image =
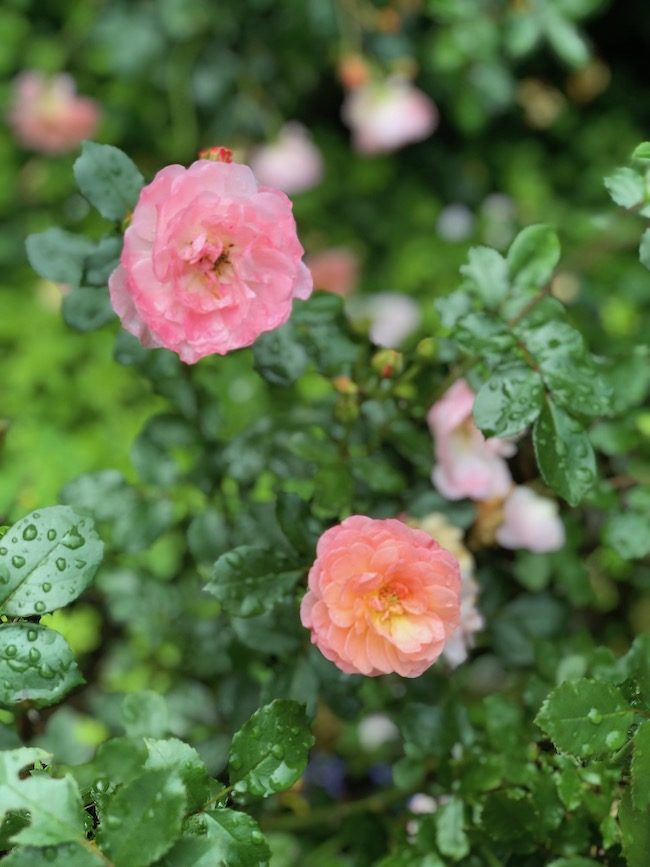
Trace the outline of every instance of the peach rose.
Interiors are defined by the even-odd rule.
[[[100,109],[96,102],[89,98],[76,95],[75,82],[69,75],[59,74],[49,78],[36,71],[28,71],[18,75],[13,84],[12,102],[8,117],[10,125],[21,144],[32,150],[47,154],[61,154],[74,150],[82,140],[92,137],[100,120]]]
[[[429,411],[427,420],[435,441],[436,463],[433,470],[432,478],[436,487],[445,498],[452,500],[461,499],[466,497],[480,501],[507,495],[512,484],[510,472],[504,458],[514,454],[515,448],[512,443],[496,438],[486,439],[474,423],[472,416],[474,394],[465,380],[458,380]]]
[[[503,513],[503,522],[496,532],[496,540],[501,546],[511,549],[526,549],[537,553],[556,551],[563,547],[565,540],[564,526],[559,516],[558,504],[554,500],[540,496],[531,489],[524,486],[518,486],[513,488],[505,503]]]
[[[426,534],[395,519],[378,520],[363,516],[352,516],[326,531],[318,542],[316,560],[309,573],[309,589],[301,604],[301,620],[323,655],[346,673],[373,676],[394,672],[406,677],[417,677],[433,664],[458,625],[460,604],[460,571],[456,559]]]
[[[293,299],[309,297],[312,287],[311,275],[302,261],[303,249],[298,239],[290,199],[278,190],[259,187],[251,170],[242,164],[199,160],[187,169],[177,164],[166,167],[142,190],[125,235],[120,264],[108,280],[112,304],[123,325],[147,347],[165,347],[177,353],[185,363],[194,363],[209,354],[221,354],[252,344],[261,333],[277,328],[290,317]]]
[[[355,88],[348,92],[342,108],[342,118],[352,131],[354,148],[363,153],[376,153],[393,151],[407,144],[428,138],[437,126],[438,114],[436,106],[426,94],[401,77],[391,77],[382,82],[371,82]]]
[[[473,556],[464,545],[462,530],[449,522],[443,513],[432,513],[420,519],[407,518],[408,525],[421,529],[456,557],[459,564],[462,582],[459,626],[444,646],[443,656],[452,669],[463,663],[468,657],[470,649],[474,646],[474,634],[485,627],[484,619],[478,607],[478,585],[474,577],[475,562]]]
[[[264,186],[273,187],[292,195],[310,189],[318,184],[322,179],[324,168],[321,154],[308,131],[301,123],[291,122],[284,125],[273,142],[259,147],[253,151],[249,163],[259,183]]]
[[[356,288],[359,277],[359,259],[353,251],[343,247],[337,247],[324,250],[313,254],[306,258],[306,263],[312,275],[314,288],[331,292],[338,295],[347,296]]]

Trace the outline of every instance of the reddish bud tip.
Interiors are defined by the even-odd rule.
[[[233,162],[233,151],[227,147],[219,146],[215,146],[203,149],[198,152],[199,158],[218,162],[231,163]]]

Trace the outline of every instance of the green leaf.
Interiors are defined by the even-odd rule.
[[[598,863],[589,858],[584,858],[580,856],[571,856],[573,857],[562,858],[552,861],[547,867],[598,867]]]
[[[541,288],[546,284],[551,277],[560,257],[561,250],[558,237],[551,227],[543,224],[536,224],[522,230],[513,241],[508,251],[507,262],[510,276],[515,286]]]
[[[243,545],[228,552],[220,557],[213,566],[212,576],[204,588],[218,599],[226,612],[239,617],[251,617],[269,610],[290,591],[301,577],[304,570],[299,568],[280,551],[255,546]]]
[[[650,721],[644,721],[639,727],[634,735],[633,754],[631,765],[631,788],[634,805],[637,810],[648,810],[650,806]]]
[[[650,161],[650,142],[643,142],[634,149],[630,159],[646,162]]]
[[[470,844],[464,829],[464,814],[463,803],[460,799],[452,797],[449,801],[438,808],[435,815],[437,845],[442,854],[449,857],[454,861],[458,861],[465,857],[470,851]]]
[[[229,809],[224,808],[208,812],[199,817],[202,821],[206,838],[213,845],[210,851],[211,861],[205,860],[205,867],[212,867],[217,864],[229,867],[266,867],[270,858],[270,850],[258,825],[249,815]],[[203,867],[202,862],[196,867]]]
[[[74,163],[73,170],[77,184],[81,192],[103,217],[112,220],[122,219],[136,204],[140,190],[144,184],[144,179],[134,163],[118,148],[85,140],[82,144],[81,154]]]
[[[476,423],[486,436],[507,438],[519,433],[533,423],[540,413],[543,403],[543,384],[538,372],[522,364],[499,368],[478,391],[473,408],[473,415]]]
[[[3,867],[106,867],[106,861],[99,852],[94,852],[92,843],[88,842],[85,846],[80,843],[67,843],[56,846],[46,846],[42,848],[28,847],[14,849],[3,861]]]
[[[464,351],[470,353],[503,355],[513,349],[516,343],[515,337],[501,320],[483,313],[471,313],[459,319],[453,332],[453,338]]]
[[[609,518],[603,530],[603,541],[610,546],[624,559],[640,559],[650,553],[650,534],[648,530],[648,517],[638,512],[628,512],[621,514],[616,514]]]
[[[590,416],[607,414],[611,403],[612,389],[598,370],[587,348],[580,332],[564,321],[552,318],[539,325],[526,319],[516,328],[527,350],[538,365],[545,383],[556,402],[572,413],[578,413]]]
[[[605,186],[614,202],[618,205],[628,209],[636,207],[644,201],[645,197],[645,190],[644,179],[637,171],[627,167],[618,169],[610,175],[605,178]]]
[[[49,612],[70,603],[89,585],[95,575],[103,556],[103,545],[95,531],[92,519],[78,514],[68,506],[55,506],[34,511],[11,528],[0,542],[0,612],[10,616],[27,616]]]
[[[66,284],[73,288],[79,285],[81,281],[85,259],[94,249],[94,243],[85,237],[75,235],[58,228],[51,228],[42,232],[28,236],[25,243],[28,261],[31,266],[40,276],[52,281]]]
[[[127,736],[132,737],[149,736],[155,738],[159,738],[166,734],[169,724],[167,705],[164,697],[151,690],[143,690],[127,694],[123,700],[121,708],[122,720]]]
[[[10,706],[22,701],[28,700],[41,707],[55,703],[74,687],[84,682],[79,672],[71,650],[64,638],[58,632],[33,623],[24,622],[20,623],[7,623],[0,625],[0,705]]]
[[[304,372],[309,361],[307,353],[299,339],[294,326],[290,321],[278,328],[261,335],[255,342],[253,346],[254,365],[259,374],[270,383],[286,387],[294,383]]]
[[[618,815],[622,844],[628,867],[648,867],[648,854],[650,850],[650,810],[637,810],[634,806],[629,788],[624,791],[619,807]]]
[[[313,477],[314,485],[314,491],[313,508],[316,515],[321,518],[338,517],[349,511],[354,493],[352,476],[348,467],[344,462],[337,466],[321,466]]]
[[[646,268],[650,270],[650,229],[646,229],[641,238],[639,253],[639,257],[641,262]]]
[[[109,277],[119,263],[119,259],[123,243],[122,236],[106,236],[98,242],[95,250],[85,258],[85,282],[94,287],[101,287],[106,288]]]
[[[573,67],[578,68],[585,66],[589,62],[590,53],[586,42],[576,27],[569,21],[547,5],[545,6],[544,25],[545,34],[552,48],[561,60]]]
[[[177,773],[167,768],[146,770],[137,778],[119,788],[108,800],[102,812],[97,842],[116,867],[146,867],[165,853],[179,836],[187,802],[184,785]]]
[[[572,506],[576,506],[593,486],[597,477],[595,457],[588,435],[579,423],[554,404],[548,398],[533,429],[533,440],[537,462],[545,482],[551,487]]]
[[[278,699],[258,709],[233,737],[229,759],[229,778],[238,799],[265,797],[290,788],[301,776],[306,766],[309,751],[314,741],[304,708],[295,701]]]
[[[221,867],[220,863],[215,861],[214,847],[211,841],[203,837],[183,837],[175,842],[172,847],[161,860],[157,861],[155,867]]]
[[[27,747],[0,753],[0,821],[4,819],[8,811],[28,811],[31,822],[12,837],[12,843],[37,846],[48,846],[77,840],[85,836],[82,814],[81,797],[76,783],[70,775],[59,779],[53,779],[40,771],[23,778],[23,771],[36,763],[48,761],[51,756],[43,750]]]
[[[582,679],[575,681],[565,682],[551,692],[543,704],[534,722],[552,738],[557,749],[583,759],[611,754],[621,748],[627,740],[627,732],[634,719],[634,715],[621,692],[610,683]]]
[[[193,811],[205,804],[210,794],[210,779],[203,761],[196,750],[177,738],[160,739],[144,738],[148,756],[145,767],[155,769],[162,768],[173,769],[177,772],[185,787],[188,799],[187,806],[188,811]]]
[[[461,274],[470,280],[477,293],[487,307],[495,307],[503,300],[509,288],[508,271],[506,262],[502,255],[495,250],[482,246],[470,248],[468,255],[468,263],[460,267]]]
[[[276,504],[276,515],[280,528],[297,553],[305,556],[305,560],[313,560],[317,541],[323,529],[314,519],[307,503],[295,494],[280,492],[277,497]]]
[[[78,286],[74,288],[63,298],[62,309],[63,318],[68,326],[81,332],[86,332],[95,330],[112,320],[115,316],[108,294],[105,290],[95,287]]]

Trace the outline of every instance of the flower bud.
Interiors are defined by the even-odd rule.
[[[198,153],[199,158],[202,159],[218,162],[231,163],[233,162],[233,151],[227,147],[221,146],[214,146],[200,150]]]
[[[378,351],[372,358],[371,363],[372,369],[376,372],[383,378],[391,378],[399,374],[403,371],[404,361],[402,353],[388,348]]]

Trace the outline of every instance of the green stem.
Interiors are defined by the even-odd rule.
[[[616,765],[620,764],[626,759],[628,755],[631,751],[633,746],[633,738],[630,738],[624,745],[624,746],[615,753],[610,760],[610,764]]]
[[[339,803],[314,809],[304,815],[284,815],[262,819],[260,823],[263,830],[272,831],[294,831],[324,824],[330,824],[339,822],[345,818],[365,812],[380,813],[394,804],[408,797],[408,793],[394,786],[382,792],[377,793],[355,801]]]

